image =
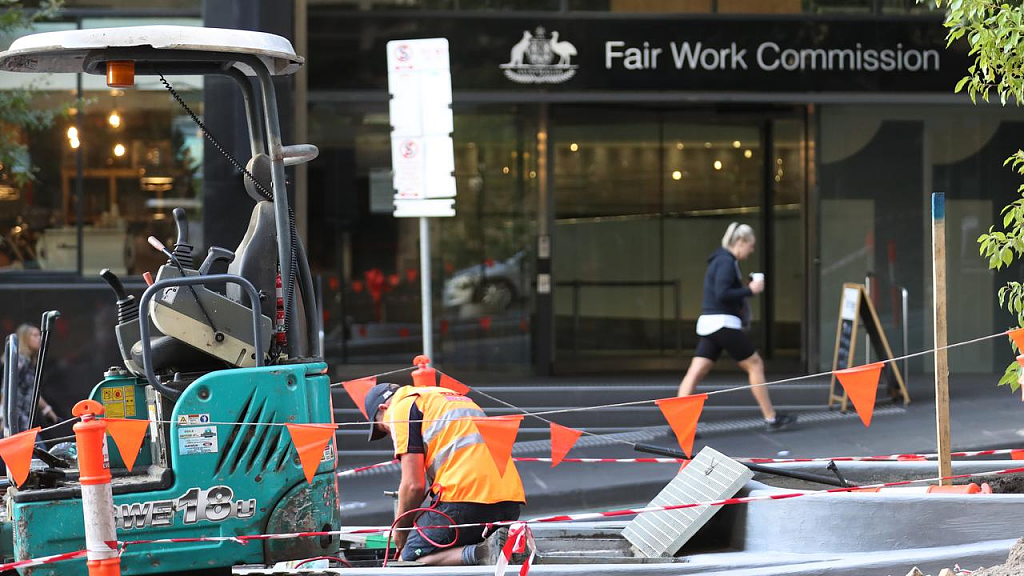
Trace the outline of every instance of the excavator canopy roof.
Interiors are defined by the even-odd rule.
[[[101,57],[104,50],[111,51],[111,59],[124,59],[126,49],[140,48],[136,62],[145,62],[148,50],[171,51],[198,52],[224,55],[224,61],[230,61],[233,55],[251,55],[261,59],[273,75],[293,74],[305,60],[296,54],[292,45],[287,39],[276,35],[254,31],[184,26],[157,25],[114,28],[84,29],[41,33],[25,36],[16,40],[7,51],[0,53],[0,70],[17,72],[60,73],[95,72],[86,68],[86,56]],[[250,67],[238,63],[238,68],[248,75],[254,75]]]

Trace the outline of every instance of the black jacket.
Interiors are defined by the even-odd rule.
[[[744,285],[741,279],[736,258],[726,248],[718,248],[708,259],[708,268],[704,279],[702,307],[702,314],[728,314],[744,319],[743,307],[746,299],[753,295],[750,289]]]

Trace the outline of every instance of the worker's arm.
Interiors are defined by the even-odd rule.
[[[425,467],[424,453],[407,453],[400,456],[401,467],[402,471],[400,484],[398,492],[398,506],[396,517],[399,517],[406,512],[421,506],[425,497]],[[399,550],[403,548],[409,535],[409,530],[395,531],[394,541],[396,546]],[[409,514],[399,520],[395,528],[408,528],[412,526],[416,514]]]

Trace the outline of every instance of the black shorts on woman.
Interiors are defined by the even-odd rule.
[[[701,336],[696,348],[695,356],[717,361],[724,349],[735,361],[740,362],[753,356],[757,352],[746,333],[740,330],[724,327],[708,335]]]

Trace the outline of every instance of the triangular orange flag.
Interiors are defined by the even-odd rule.
[[[1017,363],[1024,369],[1024,354],[1020,354],[1016,358]],[[1022,401],[1024,401],[1024,382],[1022,382],[1022,378],[1018,377],[1018,384],[1023,384],[1019,386],[1022,396]]]
[[[852,402],[866,428],[870,426],[876,399],[878,384],[884,364],[880,362],[836,371],[835,374]]]
[[[486,446],[499,472],[499,476],[504,476],[515,440],[523,417],[522,415],[508,415],[473,419],[478,431],[483,438]]]
[[[36,427],[0,440],[0,456],[9,470],[16,485],[20,487],[26,480],[31,464],[33,450],[40,427]]]
[[[440,381],[440,386],[447,389],[457,392],[465,396],[471,392],[471,388],[446,374],[442,373]]]
[[[1009,331],[1008,334],[1009,336],[1016,345],[1019,352],[1024,354],[1024,328],[1018,328]]]
[[[107,432],[113,439],[128,470],[131,471],[142,445],[149,424],[149,420],[127,419],[108,419],[103,420],[107,423]]]
[[[286,424],[299,457],[307,481],[311,483],[317,469],[323,457],[324,451],[335,432],[335,426],[331,424]]]
[[[376,383],[376,377],[372,376],[355,380],[342,382],[342,385],[364,417],[369,419],[364,404],[364,399],[369,389],[373,387]]]
[[[551,467],[554,468],[561,462],[577,441],[582,434],[582,431],[562,426],[552,422],[550,425],[551,449]]]
[[[701,394],[661,399],[655,401],[675,434],[678,442],[688,458],[692,458],[692,449],[698,421],[708,394]]]

